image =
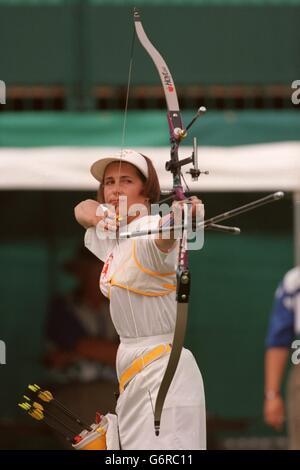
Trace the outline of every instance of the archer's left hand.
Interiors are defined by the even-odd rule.
[[[179,210],[182,212],[184,209],[185,205],[188,205],[189,209],[192,213],[193,218],[197,216],[197,218],[205,219],[204,218],[204,205],[202,201],[202,200],[195,196],[192,196],[187,199],[180,201],[174,201],[172,205],[172,210],[175,214]]]

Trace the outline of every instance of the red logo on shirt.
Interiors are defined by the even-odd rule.
[[[113,253],[111,253],[107,259],[102,270],[101,277],[106,278],[107,276],[107,275],[109,268],[111,261],[112,263],[113,257]]]

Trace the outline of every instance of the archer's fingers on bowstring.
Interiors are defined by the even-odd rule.
[[[106,217],[104,220],[104,221],[106,224],[108,230],[110,231],[114,231],[114,232],[118,230],[119,226],[119,221],[117,219],[116,215],[115,215],[111,217]]]
[[[116,219],[112,219],[107,217],[105,217],[98,222],[98,226],[100,230],[112,232],[116,232],[119,226],[118,221],[117,223]]]
[[[114,207],[112,211],[108,206],[107,208],[104,204],[99,204],[98,209],[97,207],[96,215],[99,219],[97,220],[106,220],[106,222],[105,223],[110,225],[112,222],[113,221],[118,221],[118,219],[115,209],[114,211]]]
[[[105,220],[107,220],[107,223],[117,223],[118,226],[119,217],[115,210],[114,211],[108,210],[105,215]]]
[[[105,215],[106,217],[106,215],[108,211],[107,207],[102,204],[98,204],[96,211],[96,216],[99,217],[103,218]]]
[[[115,211],[111,210],[105,206],[101,205],[99,206],[101,206],[97,212],[98,212],[100,219],[98,223],[99,228],[102,230],[112,232],[116,232],[119,226],[119,222]]]

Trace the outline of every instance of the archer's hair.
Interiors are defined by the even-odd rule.
[[[148,170],[148,178],[146,178],[136,166],[135,169],[144,186],[143,191],[144,196],[149,199],[149,203],[152,204],[159,202],[160,198],[160,187],[158,177],[155,169],[150,159],[144,155],[141,154],[143,158],[145,158],[147,164]],[[104,203],[104,188],[103,184],[100,184],[97,194],[97,199],[100,203]]]

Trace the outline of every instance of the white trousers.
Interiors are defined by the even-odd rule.
[[[154,409],[156,397],[170,355],[163,356],[147,366],[132,379],[118,399],[116,410],[118,417],[120,443],[123,450],[155,449],[168,450],[193,450],[206,448],[206,430],[205,401],[202,377],[192,353],[188,349],[183,349],[177,369],[166,398],[161,418],[160,436],[155,436],[154,427]],[[119,376],[126,369],[121,366],[129,365],[136,357],[144,354],[163,342],[169,342],[173,339],[164,335],[139,339],[129,340],[125,343],[122,337],[117,359]]]

